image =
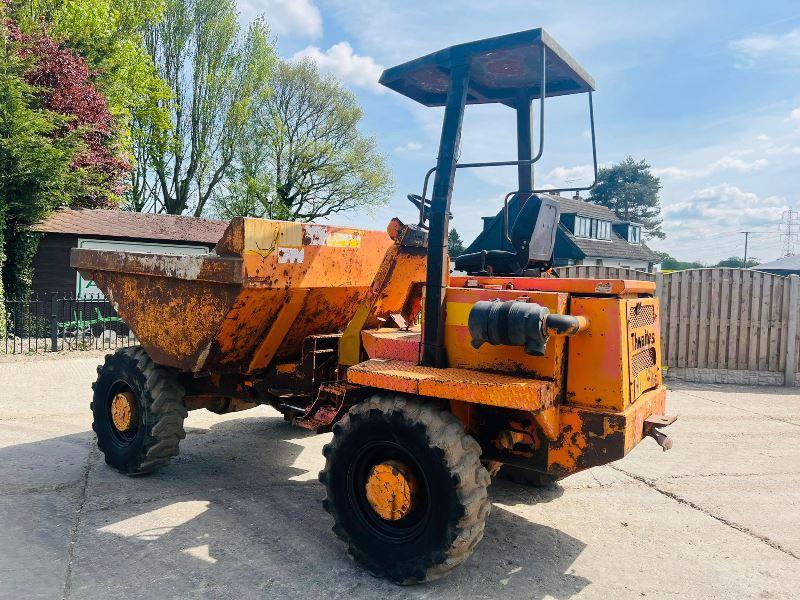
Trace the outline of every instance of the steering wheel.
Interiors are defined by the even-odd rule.
[[[408,194],[407,199],[419,209],[424,202],[423,217],[426,221],[430,218],[430,214],[431,210],[430,206],[430,201],[426,199],[423,201],[423,199],[420,195],[414,194]]]

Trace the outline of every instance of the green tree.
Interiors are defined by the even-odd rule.
[[[168,84],[174,100],[164,104],[169,110],[171,131],[155,140],[145,149],[144,164],[148,171],[141,178],[146,183],[154,180],[160,210],[174,215],[192,209],[195,216],[200,216],[215,190],[225,180],[253,109],[267,93],[275,58],[274,43],[264,22],[260,20],[253,21],[245,36],[241,35],[235,0],[168,0],[163,20],[147,26],[146,42],[159,74]]]
[[[249,135],[245,135],[238,149],[229,180],[214,196],[214,204],[217,215],[225,220],[238,216],[246,216],[262,218],[288,220],[292,217],[282,204],[274,202],[274,184],[272,174],[262,168],[266,160],[264,131],[253,127]]]
[[[65,203],[80,193],[81,173],[71,167],[73,160],[80,147],[78,132],[65,133],[69,119],[42,108],[35,88],[24,81],[23,76],[30,64],[30,59],[21,58],[4,24],[0,29],[0,268],[2,272],[0,295],[22,296],[28,291],[30,282],[30,250],[36,246],[29,241],[34,235],[27,228],[42,219],[57,206]],[[0,23],[6,24],[6,17],[4,5],[0,4]]]
[[[746,261],[742,258],[737,256],[733,256],[719,262],[715,266],[719,267],[742,268],[748,268],[756,266],[761,262],[758,259],[751,257]]]
[[[14,3],[16,20],[28,31],[45,27],[49,35],[84,58],[95,75],[94,83],[107,99],[110,111],[115,121],[114,135],[121,155],[134,159],[134,168],[131,172],[130,188],[125,195],[129,207],[140,211],[150,199],[147,177],[147,148],[170,128],[168,101],[171,96],[169,88],[159,76],[144,42],[144,33],[146,25],[156,22],[164,15],[165,0],[22,0]]]
[[[592,191],[588,201],[605,206],[614,211],[619,219],[642,224],[646,237],[663,239],[665,235],[661,228],[662,220],[660,216],[661,211],[659,194],[661,189],[661,180],[650,173],[650,167],[645,160],[637,161],[630,156],[621,162],[608,168],[601,168],[598,173],[598,184]]]
[[[230,206],[240,211],[255,207],[246,214],[299,221],[308,221],[355,209],[368,209],[384,204],[392,192],[391,176],[383,156],[377,152],[374,139],[361,135],[358,128],[363,113],[354,95],[332,76],[322,76],[314,62],[306,60],[297,62],[280,62],[272,82],[272,90],[259,105],[248,128],[247,138],[251,143],[243,145],[237,159],[234,183],[218,201],[218,212],[230,216]]]
[[[449,232],[448,237],[448,253],[451,259],[459,256],[465,252],[465,248],[462,240],[456,229],[452,228]]]
[[[673,257],[669,254],[665,252],[655,252],[659,256],[659,260],[661,264],[661,269],[667,271],[684,270],[688,269],[701,268],[705,267],[706,265],[699,261],[691,262],[681,261]]]

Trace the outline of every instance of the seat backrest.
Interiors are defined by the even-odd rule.
[[[551,263],[560,216],[560,204],[555,196],[547,194],[533,194],[524,202],[519,211],[510,233],[511,241],[516,250],[520,266],[524,269]]]

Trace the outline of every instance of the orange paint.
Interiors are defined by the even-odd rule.
[[[557,398],[554,383],[531,378],[521,378],[473,370],[450,368],[440,369],[420,366],[416,364],[397,360],[371,359],[348,369],[346,378],[350,383],[411,394],[530,411],[539,411],[553,404]]]
[[[73,251],[72,264],[99,285],[155,361],[188,372],[210,374],[211,389],[202,392],[211,399],[224,374],[238,374],[250,405],[265,388],[285,389],[302,410],[304,397],[321,398],[311,426],[329,425],[349,407],[336,394],[322,395],[320,384],[347,387],[354,402],[378,389],[446,402],[456,416],[500,459],[529,462],[531,467],[558,477],[621,458],[641,441],[647,417],[664,414],[666,396],[661,377],[659,304],[650,281],[509,277],[451,277],[445,292],[444,344],[449,367],[437,369],[419,366],[421,335],[418,323],[424,288],[426,260],[424,248],[403,243],[409,229],[394,219],[386,233],[320,225],[234,218],[212,255],[188,257],[80,250]],[[493,300],[535,302],[555,313],[583,317],[583,326],[569,337],[550,336],[544,356],[528,356],[522,347],[488,345],[474,349],[468,327],[469,314],[476,301]],[[407,504],[407,486],[388,468],[376,473],[372,492],[376,507],[390,518]],[[321,351],[303,351],[305,339],[317,343],[328,335]]]

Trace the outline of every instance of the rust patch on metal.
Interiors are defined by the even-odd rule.
[[[133,393],[129,391],[117,393],[112,400],[110,409],[113,424],[116,429],[121,432],[126,432],[132,429],[138,419],[138,407]]]
[[[409,514],[415,505],[418,492],[418,481],[409,467],[397,461],[388,461],[374,466],[370,471],[365,486],[366,498],[372,510],[383,519],[387,521],[397,521]]]
[[[517,409],[535,412],[553,405],[556,398],[555,385],[551,382],[534,379],[523,379],[511,376],[464,369],[449,368],[439,369],[396,360],[371,359],[347,369],[347,379],[351,383],[416,395]]]

